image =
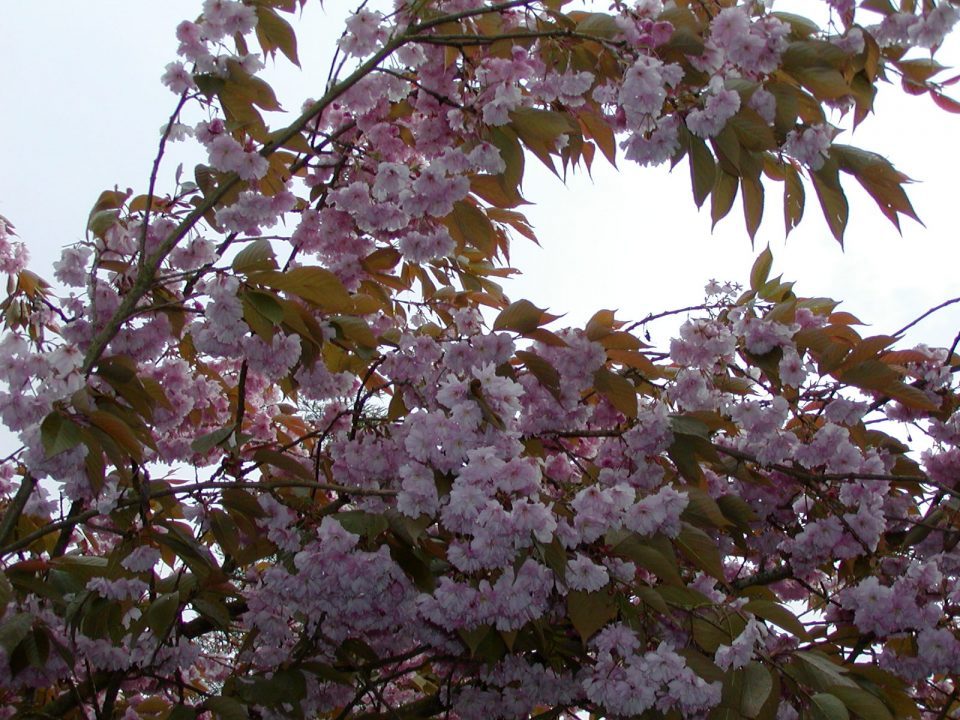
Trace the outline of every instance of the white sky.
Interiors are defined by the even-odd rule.
[[[592,182],[583,172],[563,185],[530,159],[524,194],[534,205],[524,209],[540,236],[542,249],[519,237],[511,259],[526,275],[508,286],[512,298],[525,297],[580,324],[598,308],[618,308],[618,317],[638,320],[648,313],[698,303],[707,279],[745,281],[754,255],[769,242],[775,255],[774,273],[797,281],[799,294],[832,296],[873,326],[866,333],[893,331],[933,305],[959,294],[956,202],[954,195],[960,117],[941,112],[928,97],[907,97],[893,88],[880,94],[876,113],[855,133],[838,139],[887,155],[898,168],[918,181],[907,189],[926,228],[906,219],[902,239],[851,177],[847,184],[852,210],[844,252],[830,236],[811,188],[804,223],[784,242],[780,185],[769,194],[767,214],[753,249],[745,233],[739,202],[711,235],[708,202],[698,214],[692,201],[686,160],[672,173],[622,164],[619,173],[597,158]],[[175,58],[175,24],[199,14],[200,0],[166,0],[162,3],[121,0],[89,0],[81,5],[65,0],[43,3],[5,1],[0,36],[7,60],[0,123],[0,209],[31,248],[33,269],[48,276],[61,247],[82,239],[88,210],[101,190],[116,185],[144,192],[159,133],[177,98],[158,83],[165,64]],[[283,79],[277,94],[292,116],[304,98],[321,93],[329,52],[341,26],[338,15],[354,3],[328,0],[326,13],[312,0],[302,21],[296,22],[305,74],[291,73],[284,58],[277,61]],[[960,309],[930,318],[907,337],[913,341],[949,346],[960,325]],[[937,57],[946,64],[960,65],[956,41]],[[664,341],[680,321],[655,327],[655,340]],[[161,174],[170,184],[175,161]],[[204,157],[194,151],[187,168]]]

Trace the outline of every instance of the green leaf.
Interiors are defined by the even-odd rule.
[[[499,314],[494,322],[493,329],[514,331],[522,334],[534,331],[544,323],[545,311],[527,300],[523,299],[512,303]]]
[[[698,487],[690,486],[683,488],[688,497],[688,504],[682,515],[683,519],[701,526],[712,526],[718,528],[728,527],[732,524],[724,515],[716,501],[705,491]]]
[[[261,448],[255,452],[253,458],[257,463],[270,465],[280,469],[287,473],[295,476],[307,481],[315,481],[314,475],[309,469],[296,459],[285,453],[265,448]]]
[[[742,685],[740,701],[740,711],[748,718],[756,718],[766,703],[773,689],[773,679],[769,670],[758,662],[750,662],[742,670]]]
[[[520,350],[515,353],[516,357],[524,364],[527,369],[540,383],[545,388],[560,402],[560,376],[558,371],[549,362],[538,355],[532,352]]]
[[[315,305],[325,311],[343,313],[352,312],[353,302],[348,292],[334,272],[318,267],[298,267],[285,271],[259,271],[248,276],[250,282],[262,285],[293,294]]]
[[[805,203],[805,193],[802,181],[796,168],[792,163],[786,162],[783,167],[784,171],[784,214],[785,228],[787,236],[800,222],[803,215]]]
[[[820,32],[820,27],[813,21],[805,17],[793,13],[777,11],[770,14],[774,17],[789,25],[792,31],[795,35],[806,36],[815,35]]]
[[[389,521],[382,514],[374,514],[361,511],[344,511],[334,515],[335,519],[349,532],[369,538],[373,538],[389,528]]]
[[[749,530],[751,526],[757,519],[757,514],[750,505],[739,496],[730,494],[722,496],[716,500],[717,503],[725,517],[732,521],[736,526],[743,530]]]
[[[472,629],[461,628],[457,630],[458,634],[470,651],[471,657],[474,657],[480,645],[483,641],[492,631],[491,625],[481,625]]]
[[[270,270],[277,270],[277,264],[272,246],[268,240],[258,239],[250,243],[236,255],[232,263],[232,267],[235,271],[245,274],[257,271]]]
[[[88,415],[91,423],[107,435],[133,458],[139,462],[143,462],[143,447],[140,440],[128,423],[113,413],[102,410],[96,410]],[[152,443],[148,435],[147,440]]]
[[[3,571],[0,571],[0,608],[5,608],[14,598],[14,592],[13,587],[6,575]]]
[[[631,533],[628,537],[615,545],[612,551],[614,555],[631,560],[644,569],[653,573],[665,583],[672,585],[680,586],[684,584],[679,573],[677,562],[671,551],[669,555],[656,549],[650,542],[649,538],[643,538],[635,533]]]
[[[608,399],[613,406],[627,417],[636,417],[638,410],[637,388],[628,379],[605,368],[601,368],[594,373],[594,386],[598,392]]]
[[[812,180],[826,220],[836,240],[842,245],[844,231],[848,222],[849,209],[847,200],[839,182],[836,160],[830,159],[822,168],[811,173]]]
[[[370,327],[362,318],[353,316],[340,316],[330,319],[330,323],[338,330],[338,337],[343,337],[356,343],[358,346],[368,348],[375,348],[379,345],[377,339]]]
[[[497,147],[505,164],[505,171],[498,177],[501,188],[511,204],[499,204],[500,207],[512,207],[523,202],[518,192],[523,176],[525,164],[523,149],[515,133],[508,127],[502,128],[489,128],[490,142]],[[485,196],[483,197],[489,201],[491,200]]]
[[[672,605],[684,608],[691,609],[714,606],[712,601],[698,591],[687,587],[663,586],[659,586],[654,589],[666,602]]]
[[[195,720],[197,714],[197,710],[191,706],[183,705],[177,705],[171,709],[165,720]]]
[[[782,67],[796,76],[794,72],[812,69],[839,69],[848,59],[848,54],[843,50],[834,44],[824,40],[806,40],[790,43],[782,56]]]
[[[252,307],[254,309],[274,326],[280,324],[284,318],[283,308],[276,296],[270,293],[252,290],[248,290],[241,294],[242,300],[248,301]]]
[[[229,611],[223,602],[213,598],[198,597],[191,599],[190,603],[196,612],[214,622],[216,626],[225,631],[229,630],[231,625],[232,620]]]
[[[688,142],[691,178],[695,203],[700,208],[715,186],[717,172],[716,163],[712,154],[703,140],[684,130]]]
[[[846,707],[840,699],[833,695],[828,693],[817,693],[810,697],[810,709],[813,720],[849,720],[849,714]]]
[[[222,720],[246,720],[249,718],[248,707],[234,698],[225,696],[217,696],[207,699],[205,702],[206,707],[213,712],[216,717]]]
[[[835,686],[857,687],[856,683],[847,677],[847,669],[833,661],[826,655],[816,650],[807,650],[794,653],[794,659],[798,662],[805,672],[808,683],[821,690],[831,689]]]
[[[841,699],[849,710],[865,720],[893,720],[893,716],[888,707],[876,696],[858,687],[840,686],[830,687],[830,693]]]
[[[737,177],[719,168],[716,174],[716,181],[711,196],[711,209],[712,227],[730,212],[738,191],[739,181]]]
[[[717,543],[701,530],[684,522],[681,532],[673,542],[687,559],[696,566],[722,582],[725,582],[722,563]]]
[[[764,189],[762,183],[756,178],[743,176],[741,180],[742,194],[742,201],[747,232],[752,242],[761,224],[764,206]]]
[[[839,71],[831,68],[815,67],[792,70],[791,74],[819,100],[821,101],[838,99],[852,94],[852,89]]]
[[[45,418],[41,425],[41,440],[45,453],[48,458],[73,448],[80,444],[82,440],[81,428],[64,414],[54,411]]]
[[[230,93],[249,101],[265,110],[272,111],[281,111],[282,109],[271,86],[265,81],[247,72],[237,60],[227,60],[228,78],[224,86],[223,94]]]
[[[760,618],[773,623],[782,629],[792,634],[800,640],[810,639],[807,630],[794,613],[779,603],[766,600],[751,600],[743,606],[743,610],[751,613]]]
[[[463,201],[456,201],[447,223],[451,235],[458,245],[471,246],[479,250],[487,257],[493,257],[497,250],[497,235],[493,225],[485,213],[477,206],[471,203]]]
[[[228,439],[235,429],[234,425],[228,426],[203,435],[193,440],[191,444],[191,449],[196,453],[201,455],[205,454]]]
[[[577,23],[577,31],[581,33],[603,38],[612,39],[620,35],[622,31],[618,27],[613,16],[605,13],[590,13]]]
[[[0,621],[0,645],[6,652],[8,657],[31,630],[33,625],[33,619],[31,615],[27,613],[16,613]]]
[[[584,644],[609,621],[617,616],[617,607],[612,597],[605,591],[590,592],[576,591],[570,591],[567,597],[567,614]]]
[[[273,10],[263,5],[256,5],[257,18],[256,33],[265,54],[275,55],[275,50],[279,49],[295,66],[300,66],[297,50],[297,41],[295,33],[291,25]]]
[[[87,227],[88,231],[98,238],[103,238],[107,230],[119,222],[119,212],[115,210],[102,210],[91,214]]]
[[[579,128],[566,113],[530,108],[521,108],[510,113],[511,125],[522,142],[532,152],[550,169],[555,172],[551,155],[556,154],[559,146],[558,141],[562,135],[579,134]]]
[[[757,258],[752,267],[750,274],[750,286],[752,290],[759,291],[767,281],[772,266],[773,258],[769,245]]]
[[[161,640],[165,638],[169,630],[179,615],[179,592],[171,592],[160,596],[150,604],[146,614],[147,624],[156,636]]]
[[[830,152],[836,157],[840,169],[853,175],[876,203],[882,212],[899,231],[899,214],[903,214],[920,222],[902,186],[910,181],[908,177],[898,171],[882,156],[845,145],[834,145]]]

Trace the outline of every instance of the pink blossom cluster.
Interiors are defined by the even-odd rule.
[[[838,346],[847,359],[856,335],[821,302],[796,298],[790,286],[763,281],[738,298],[739,287],[711,283],[708,301],[663,352],[599,318],[583,329],[554,330],[541,311],[508,302],[497,283],[510,234],[530,231],[518,209],[524,144],[567,165],[586,155],[587,130],[641,164],[660,164],[704,139],[717,141],[738,114],[773,125],[779,108],[771,84],[793,31],[759,5],[727,7],[703,27],[704,51],[689,63],[706,78],[691,82],[671,41],[684,38],[657,0],[618,5],[617,18],[574,16],[610,35],[594,43],[610,56],[590,67],[572,50],[579,24],[541,38],[537,3],[496,12],[472,0],[450,0],[431,10],[464,14],[449,27],[515,35],[516,43],[448,45],[436,28],[307,108],[280,182],[256,128],[235,129],[216,108],[191,130],[209,158],[196,180],[231,184],[213,208],[186,182],[157,206],[107,193],[86,242],[63,252],[54,276],[77,291],[59,301],[43,286],[16,302],[26,315],[0,338],[0,418],[25,446],[0,465],[5,509],[37,479],[7,537],[9,552],[0,627],[11,645],[0,650],[0,703],[26,688],[81,687],[92,670],[122,673],[124,712],[148,712],[147,695],[182,701],[192,683],[232,696],[280,678],[301,677],[302,695],[277,704],[259,695],[250,703],[259,716],[372,713],[432,696],[452,718],[523,717],[549,705],[625,717],[651,712],[701,718],[722,701],[716,669],[728,672],[797,652],[802,640],[772,629],[746,602],[782,603],[822,595],[828,629],[847,627],[884,646],[876,662],[909,683],[960,670],[955,611],[960,595],[952,508],[933,505],[954,494],[960,461],[960,423],[948,353],[919,348],[894,361],[880,352],[869,357],[897,382],[880,389],[830,361]],[[259,71],[262,58],[239,47],[273,5],[206,0],[201,18],[178,26],[181,61],[169,65],[162,81],[177,93]],[[364,7],[351,15],[338,48],[355,64],[430,17],[403,6],[391,17]],[[952,5],[927,3],[922,14],[892,13],[874,33],[885,45],[937,46],[957,18]],[[815,124],[774,128],[790,161],[817,171],[829,158],[832,127]],[[935,441],[918,459],[876,419],[883,413]],[[0,221],[0,270],[22,272],[25,253]],[[796,679],[782,685],[780,718],[794,717],[808,690]],[[868,30],[847,30],[836,52],[857,54]],[[18,670],[21,641],[54,649]],[[746,621],[740,634],[714,620],[734,614]],[[209,639],[204,622],[223,632],[224,649]],[[97,631],[100,612],[113,619],[110,633]]]
[[[596,664],[582,674],[581,683],[588,698],[617,716],[635,716],[653,708],[663,712],[675,709],[687,716],[694,716],[720,703],[720,683],[707,683],[689,668],[682,657],[667,643],[661,643],[656,649],[641,654],[642,646],[632,630],[623,625],[609,625],[597,635],[593,642],[597,653]]]
[[[0,216],[0,271],[10,275],[15,275],[25,268],[29,259],[29,255],[25,244],[11,239],[13,235],[12,230],[4,219]]]

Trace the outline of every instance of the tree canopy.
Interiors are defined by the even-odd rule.
[[[596,162],[688,165],[694,202],[719,222],[740,202],[751,239],[782,188],[778,211],[789,234],[813,198],[838,241],[849,219],[844,183],[859,182],[892,224],[916,215],[903,188],[908,179],[879,153],[835,142],[837,117],[867,122],[879,83],[894,82],[956,113],[934,53],[960,15],[954,3],[830,0],[828,23],[734,0],[617,1],[606,11],[561,0],[407,0],[385,8],[367,2],[350,14],[326,83],[291,122],[261,72],[268,61],[298,64],[297,0],[204,0],[199,15],[178,25],[179,55],[161,79],[179,98],[162,135],[149,183],[138,191],[104,190],[89,213],[87,240],[64,250],[51,283],[32,271],[12,223],[0,217],[0,270],[9,276],[0,341],[0,419],[23,443],[0,463],[0,717],[195,718],[612,718],[811,719],[954,717],[960,710],[959,420],[955,349],[898,346],[904,330],[866,336],[857,317],[773,274],[773,255],[760,252],[745,287],[711,282],[701,304],[659,315],[684,317],[669,347],[650,346],[639,323],[600,309],[583,328],[566,328],[532,300],[506,297],[511,241],[538,241],[523,212],[524,166],[541,162],[558,176]],[[172,142],[199,142],[208,160],[161,189],[159,170]]]

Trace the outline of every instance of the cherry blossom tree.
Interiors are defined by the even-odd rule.
[[[180,58],[166,67],[162,80],[179,98],[161,139],[149,185],[139,194],[104,190],[90,213],[87,240],[66,250],[54,269],[55,285],[26,269],[27,254],[10,221],[0,220],[0,269],[10,277],[0,346],[0,418],[23,445],[0,463],[0,717],[132,718],[575,718],[947,718],[960,713],[960,529],[960,423],[956,348],[898,347],[903,332],[862,337],[857,318],[771,274],[772,255],[760,253],[745,288],[712,282],[702,304],[660,316],[686,317],[668,348],[643,343],[643,326],[602,309],[581,329],[566,329],[529,299],[510,301],[502,287],[512,240],[537,240],[522,212],[524,165],[540,162],[559,175],[602,161],[689,165],[694,202],[720,221],[740,198],[750,236],[760,225],[770,190],[782,185],[786,232],[800,222],[811,189],[838,241],[849,214],[841,177],[857,180],[891,222],[916,216],[902,187],[908,179],[879,154],[835,142],[837,117],[867,121],[879,82],[895,82],[955,113],[932,55],[959,17],[953,1],[831,0],[825,25],[754,2],[618,0],[605,12],[559,0],[409,0],[384,9],[365,4],[349,15],[326,86],[290,123],[260,72],[268,62],[299,64],[295,0],[205,0],[197,17],[176,27]],[[208,160],[164,191],[156,178],[172,142],[200,142]]]

